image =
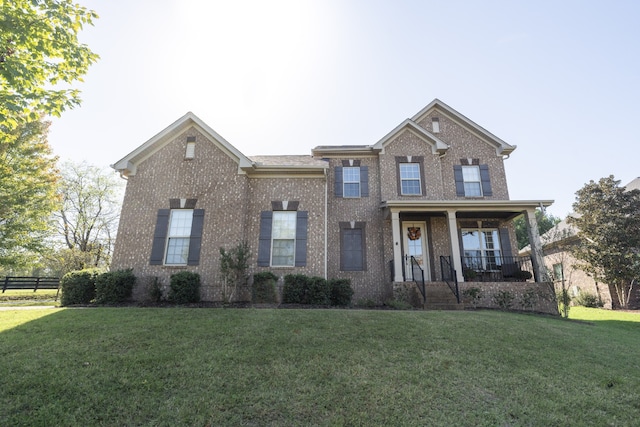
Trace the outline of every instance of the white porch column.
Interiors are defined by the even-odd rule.
[[[531,251],[531,258],[535,283],[536,282],[541,282],[548,281],[544,266],[542,247],[534,209],[534,208],[525,210],[525,216],[528,227],[527,226]]]
[[[458,282],[463,282],[464,278],[462,272],[461,250],[458,237],[456,211],[454,210],[447,210],[446,213],[448,221],[448,227],[450,236],[451,246],[451,254],[453,265],[457,278]]]
[[[394,273],[394,282],[400,282],[404,281],[404,278],[402,272],[403,267],[401,245],[402,245],[401,232],[400,222],[399,217],[399,212],[395,212],[391,211],[392,223],[393,251]]]

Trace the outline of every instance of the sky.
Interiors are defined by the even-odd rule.
[[[282,0],[257,1],[179,0],[75,0],[100,15],[93,26],[85,27],[79,38],[101,57],[77,87],[82,91],[82,105],[53,120],[48,141],[59,158],[107,168],[191,110],[245,155],[308,154],[318,145],[371,145],[437,98],[508,143],[518,147],[505,162],[511,200],[556,200],[547,212],[563,219],[571,210],[576,191],[589,181],[612,175],[624,185],[640,175],[637,124],[640,117],[640,4],[635,0],[476,1]]]

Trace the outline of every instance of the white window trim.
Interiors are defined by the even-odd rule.
[[[465,197],[483,197],[482,180],[480,172],[480,167],[477,165],[463,165],[462,168],[463,184],[465,192]],[[466,188],[465,184],[478,183],[479,193],[478,195],[471,195],[467,194]],[[464,171],[472,168],[474,168],[477,172],[478,180],[476,181],[467,180]]]
[[[478,232],[479,245],[479,249],[469,249],[472,250],[480,250],[480,259],[482,263],[482,269],[487,270],[486,266],[487,252],[491,251],[494,252],[498,252],[498,255],[495,257],[501,262],[496,265],[503,265],[501,264],[503,253],[503,251],[501,246],[499,229],[495,228],[463,228],[460,232],[464,235],[465,232]],[[482,234],[485,232],[496,232],[496,239],[494,239],[494,246],[498,245],[497,248],[492,249],[484,247],[483,243]],[[464,242],[462,246],[463,255],[465,251]]]
[[[421,176],[420,163],[414,162],[403,162],[399,164],[399,169],[400,187],[401,195],[412,196],[418,196],[422,195],[422,187]],[[402,178],[402,165],[415,165],[418,170],[418,178]],[[418,181],[418,187],[419,193],[405,193],[402,183],[404,181]]]
[[[291,268],[295,267],[296,243],[297,219],[297,211],[274,211],[272,218],[271,243],[270,254],[270,267],[287,268]],[[293,229],[294,231],[292,239],[276,239],[274,236],[274,226],[276,222],[275,219],[277,215],[281,215],[285,214],[293,216],[294,220],[294,225]],[[278,240],[289,240],[293,241],[293,248],[292,263],[282,265],[278,264],[274,264],[274,241]]]
[[[344,166],[342,171],[343,177],[343,198],[360,198],[361,196],[360,173],[361,175],[360,167],[354,167],[350,166],[348,167]],[[358,171],[358,177],[357,181],[347,181],[346,177],[346,173],[345,172],[349,169],[357,169]],[[357,184],[358,188],[358,194],[354,196],[350,195],[347,195],[346,186],[348,184]]]
[[[186,239],[190,242],[187,246],[188,249],[190,245],[191,231],[191,227],[193,227],[193,209],[171,209],[168,225],[167,236],[165,244],[165,251],[163,257],[163,265],[172,266],[179,266],[188,265],[188,253],[184,263],[171,263],[167,262],[168,251],[169,247],[169,243],[171,239]],[[188,235],[171,235],[171,226],[175,211],[176,212],[191,212],[191,226],[188,231]]]
[[[185,155],[185,159],[194,159],[195,155],[195,147],[196,143],[194,142],[187,142],[186,147]]]

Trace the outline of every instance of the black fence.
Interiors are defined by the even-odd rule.
[[[531,257],[487,256],[462,256],[463,274],[465,281],[526,281],[533,277],[532,270]]]

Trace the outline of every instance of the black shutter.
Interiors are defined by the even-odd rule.
[[[307,239],[308,217],[308,211],[298,211],[297,214],[296,227],[295,262],[295,267],[302,267],[306,266],[307,250]]]
[[[334,193],[335,197],[343,197],[343,167],[339,166],[334,169],[335,176]]]
[[[492,191],[489,174],[489,170],[488,165],[480,165],[479,167],[482,187],[482,191],[484,196],[492,196]]]
[[[509,233],[509,228],[500,228],[499,230],[501,250],[503,257],[512,257],[513,255]]]
[[[188,256],[187,265],[198,265],[200,256],[204,217],[204,209],[194,209],[193,212],[192,225],[189,246],[189,251]]]
[[[270,253],[271,245],[272,227],[273,211],[262,211],[261,213],[258,255],[257,266],[267,267],[270,266]]]
[[[168,230],[168,226],[170,213],[170,209],[159,209],[157,215],[157,219],[153,239],[152,249],[150,259],[150,265],[162,265],[165,251],[165,247]]]
[[[465,196],[464,185],[464,180],[462,170],[462,166],[460,165],[455,165],[453,166],[454,170],[454,176],[456,191],[456,196],[461,196],[461,197]]]
[[[361,166],[360,169],[360,191],[361,197],[368,197],[369,195],[368,171],[368,166]]]

